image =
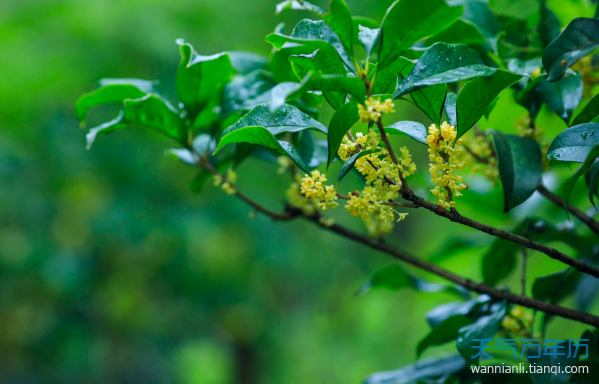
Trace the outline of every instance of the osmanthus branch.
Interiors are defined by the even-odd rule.
[[[403,203],[395,202],[391,200],[387,201],[377,201],[376,204],[385,206],[389,206],[407,208],[418,208],[420,207],[416,204],[410,203]],[[345,200],[350,200],[352,196],[348,196],[337,193],[337,197],[340,199]],[[375,204],[375,201],[370,203]]]
[[[583,312],[570,309],[531,298],[524,295],[518,295],[505,290],[491,287],[483,283],[478,283],[453,273],[430,262],[411,255],[397,247],[377,239],[374,239],[353,231],[337,224],[328,225],[322,220],[323,216],[318,213],[307,215],[301,210],[289,207],[283,212],[276,212],[269,209],[256,202],[237,190],[235,196],[259,212],[276,221],[288,221],[298,217],[306,219],[327,230],[353,241],[381,251],[399,260],[425,271],[462,286],[467,289],[482,294],[486,294],[496,300],[505,300],[509,302],[550,314],[577,321],[594,326],[599,327],[599,317]],[[206,159],[199,157],[198,166],[207,170],[213,174],[223,177]]]
[[[568,204],[567,210],[571,213],[590,228],[594,232],[599,235],[599,222],[595,221],[585,213],[577,208],[571,204]],[[540,193],[549,200],[558,206],[564,208],[565,204],[563,200],[557,195],[550,191],[541,183],[537,188]]]

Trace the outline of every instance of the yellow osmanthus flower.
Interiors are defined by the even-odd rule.
[[[381,98],[375,98],[371,97],[365,101],[365,105],[359,104],[358,107],[359,116],[362,123],[377,122],[381,117],[383,113],[391,113],[395,112],[394,108],[394,104],[390,98],[381,103]]]
[[[440,129],[434,124],[429,127],[429,134],[426,141],[429,146],[429,157],[431,162],[429,170],[432,178],[432,182],[437,186],[430,191],[439,199],[438,204],[445,208],[451,208],[456,205],[452,198],[462,196],[461,191],[468,188],[463,182],[462,176],[456,175],[455,172],[463,170],[464,163],[458,159],[458,155],[464,150],[460,147],[461,139],[456,140],[457,133],[454,127],[443,121]]]
[[[290,187],[286,190],[286,195],[290,205],[295,208],[301,209],[306,215],[312,215],[316,210],[316,205],[312,200],[308,199],[303,195],[301,194],[300,189],[301,177],[297,173],[295,177],[296,182],[291,183]]]
[[[335,209],[338,205],[337,201],[337,194],[334,186],[330,186],[325,185],[327,179],[325,175],[320,173],[318,170],[313,170],[310,175],[305,175],[301,183],[301,194],[310,199],[319,199],[318,207],[324,210],[331,208]]]
[[[471,169],[471,173],[482,173],[484,177],[493,182],[497,183],[499,179],[498,162],[491,145],[491,139],[489,136],[481,135],[466,135],[462,138],[464,146],[468,147],[469,151],[463,151],[461,155],[466,166]],[[487,160],[487,163],[481,163],[478,158]]]
[[[548,142],[544,140],[544,134],[545,132],[543,128],[537,125],[531,125],[531,118],[529,114],[525,114],[516,121],[516,128],[520,136],[530,138],[538,142],[541,149],[542,157],[543,171],[547,170],[549,166],[549,161],[546,156],[548,151],[549,146]]]
[[[592,90],[595,85],[599,84],[599,77],[596,73],[596,66],[593,65],[592,58],[594,56],[585,56],[573,65],[571,67],[572,70],[579,72],[583,82],[583,97],[588,98],[593,96]]]
[[[533,320],[532,314],[523,307],[518,305],[514,305],[509,313],[504,318],[502,321],[502,326],[507,330],[517,335],[525,335],[527,331],[531,328]]]
[[[213,182],[215,186],[221,186],[222,190],[227,194],[232,195],[236,193],[237,191],[234,186],[234,184],[237,180],[237,175],[235,171],[231,168],[227,169],[227,174],[225,178],[221,175],[215,175]]]
[[[277,163],[278,163],[280,167],[277,171],[280,175],[286,172],[289,168],[293,166],[293,162],[289,157],[285,156],[279,156],[277,159]]]

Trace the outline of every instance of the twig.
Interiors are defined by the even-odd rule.
[[[526,249],[522,249],[521,280],[521,295],[526,295],[526,280],[527,260],[527,253]]]
[[[390,206],[408,208],[419,208],[419,206],[413,203],[400,203],[392,201],[378,201],[375,203],[381,205]],[[352,196],[348,196],[337,193],[337,197],[340,199],[346,200],[350,200]],[[373,204],[376,202],[370,202]]]

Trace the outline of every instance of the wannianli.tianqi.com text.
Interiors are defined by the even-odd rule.
[[[589,372],[589,367],[583,365],[579,366],[575,365],[562,367],[561,365],[545,365],[527,364],[521,363],[517,365],[506,365],[503,363],[500,365],[484,365],[480,366],[476,365],[472,365],[471,368],[472,373],[478,373],[482,374],[489,373],[523,374],[528,373],[535,373],[540,374],[544,373],[555,374],[555,375],[563,373],[568,374],[574,374],[579,373],[583,374]]]

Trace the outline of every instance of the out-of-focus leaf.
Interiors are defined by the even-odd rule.
[[[201,156],[205,156],[210,157],[216,147],[216,143],[213,137],[209,134],[200,134],[194,138],[192,143],[192,147],[195,152]]]
[[[348,131],[359,119],[357,102],[353,101],[340,107],[334,114],[331,119],[329,126],[329,130],[327,138],[329,151],[328,152],[328,160],[327,167],[331,164],[336,155],[343,138],[347,133]]]
[[[426,337],[419,342],[416,353],[417,359],[429,346],[434,346],[441,345],[456,339],[458,335],[459,329],[474,322],[471,318],[463,315],[457,315],[448,318],[436,327],[432,329]]]
[[[139,99],[129,100],[131,99],[125,99],[123,109],[115,119],[111,121],[91,129],[86,135],[88,150],[94,142],[98,133],[106,134],[118,129],[124,128],[130,126],[137,126],[150,129],[158,132],[179,142],[180,144],[185,145],[187,138],[187,133],[183,122],[177,110],[166,101],[157,95],[151,93]]]
[[[545,47],[558,37],[561,31],[561,24],[559,20],[555,14],[545,5],[546,1],[543,0],[541,3],[540,12],[540,20],[538,28],[540,38],[542,42]]]
[[[572,123],[573,126],[589,122],[596,117],[599,113],[599,94],[595,95],[583,109],[575,118]]]
[[[222,108],[224,116],[235,112],[242,111],[248,111],[263,103],[271,101],[271,89],[275,86],[275,82],[267,71],[261,70],[257,70],[246,75],[237,75],[224,87]]]
[[[457,94],[451,92],[447,94],[444,104],[445,111],[447,116],[447,123],[455,127],[457,126]]]
[[[308,130],[301,131],[301,136],[299,144],[299,151],[300,155],[309,168],[315,168],[327,162],[328,154],[328,144],[326,139],[316,139],[312,131]]]
[[[206,182],[212,175],[211,173],[204,169],[201,169],[198,173],[189,183],[189,188],[193,194],[200,194]]]
[[[541,369],[542,374],[536,371],[530,373],[530,376],[534,384],[568,384],[573,373],[566,373],[565,367],[577,365],[578,357],[567,357],[567,355],[558,355],[554,356],[550,354],[543,354],[538,358],[529,358],[528,360],[529,364],[534,364],[538,367],[551,367],[551,369]],[[562,345],[563,349],[556,349],[556,351],[560,350],[563,351],[567,350],[569,346],[564,342]],[[582,348],[579,353],[583,353]],[[551,373],[552,370],[557,373]]]
[[[179,100],[184,106],[192,120],[207,103],[214,92],[219,92],[221,87],[225,85],[231,78],[233,70],[228,53],[221,53],[210,56],[202,56],[197,54],[191,45],[187,43],[182,39],[178,39],[177,43],[180,47],[181,60],[177,74],[177,91]]]
[[[439,383],[444,382],[447,377],[462,370],[467,366],[467,362],[459,355],[439,358],[432,358],[423,360],[393,371],[379,372],[371,375],[365,379],[364,384],[393,384],[430,383]]]
[[[468,79],[480,76],[489,76],[494,74],[496,69],[485,66],[480,57],[476,52],[461,44],[456,44],[434,43],[422,56],[411,71],[400,85],[393,98],[397,98],[413,91],[430,85],[450,83]]]
[[[547,157],[550,160],[574,162],[584,162],[593,147],[599,144],[599,123],[586,123],[571,127],[565,130],[558,135],[549,146]]]
[[[407,49],[423,38],[434,35],[443,31],[453,24],[462,14],[463,9],[459,7],[450,7],[442,0],[430,0],[425,2],[418,0],[398,0],[388,9],[381,26],[380,34],[379,69],[383,69],[394,61]]]
[[[460,18],[446,30],[426,40],[426,45],[431,45],[437,42],[456,43],[469,45],[472,44],[481,44],[486,42],[486,39],[476,25],[469,21],[462,18]]]
[[[267,70],[270,63],[268,57],[258,54],[252,52],[244,51],[230,51],[228,52],[231,64],[235,72],[245,75],[257,70]]]
[[[241,118],[238,122],[224,130],[222,135],[224,136],[234,131],[245,127],[256,126],[265,127],[271,134],[276,135],[283,132],[298,132],[307,129],[315,129],[327,134],[327,128],[323,125],[298,109],[285,103],[276,113],[271,114],[269,104],[267,103],[258,106]]]
[[[570,196],[578,179],[586,174],[590,169],[592,165],[599,156],[599,145],[595,145],[590,151],[587,157],[584,162],[575,173],[575,174],[564,183],[564,194],[563,198],[564,202],[564,206],[567,207],[569,203]],[[569,218],[569,210],[565,209],[567,217]]]
[[[457,341],[457,348],[461,355],[468,361],[472,363],[478,362],[480,356],[474,358],[472,357],[478,355],[479,349],[471,347],[481,345],[481,341],[473,341],[476,339],[494,339],[495,335],[499,329],[502,320],[506,313],[506,305],[505,301],[500,303],[496,303],[491,306],[490,314],[478,318],[475,322],[460,329]]]
[[[589,179],[589,194],[588,192],[589,199],[593,206],[596,207],[594,200],[594,195],[597,194],[597,187],[599,183],[599,161],[595,160],[591,166],[589,173],[588,171]]]
[[[516,264],[518,256],[518,251],[522,248],[517,244],[501,239],[496,239],[488,252],[484,256],[482,262],[482,268],[483,278],[486,284],[490,286],[494,286],[511,274]]]
[[[531,76],[535,70],[542,66],[542,59],[538,58],[527,60],[522,60],[515,58],[513,58],[508,61],[507,67],[509,71],[522,75],[526,75],[518,82],[523,88],[531,81]]]
[[[457,99],[457,120],[458,124],[457,131],[457,138],[463,136],[485,113],[489,107],[503,90],[515,83],[523,77],[521,75],[501,70],[497,70],[493,75],[486,77],[480,77],[465,84],[459,93]]]
[[[491,51],[497,52],[497,40],[502,28],[501,24],[497,17],[491,9],[487,1],[464,1],[464,10],[462,18],[474,24],[480,31],[487,41],[487,44]]]
[[[187,149],[169,149],[165,151],[165,155],[179,160],[185,164],[192,166],[196,166],[198,160],[196,155]]]
[[[455,316],[462,315],[469,315],[478,316],[486,308],[492,299],[487,295],[481,295],[473,299],[463,302],[448,303],[437,307],[427,313],[426,317],[429,324],[433,329],[437,327],[448,319]]]
[[[92,107],[107,103],[122,102],[126,99],[138,99],[143,97],[148,93],[156,92],[154,87],[158,82],[136,79],[103,79],[99,81],[98,88],[91,92],[83,95],[77,100],[76,107],[76,115],[80,122],[84,124],[87,113]]]
[[[359,29],[358,38],[361,43],[366,51],[367,57],[371,56],[378,41],[379,33],[380,29],[372,29],[367,27],[360,24]]]
[[[582,275],[581,273],[571,268],[569,268],[563,271],[549,275],[540,277],[536,279],[533,285],[532,292],[534,298],[543,301],[549,301],[553,303],[557,303],[572,293],[578,281]]]
[[[362,157],[370,154],[374,152],[370,150],[365,150],[353,155],[345,161],[341,168],[340,173],[337,181],[341,181],[353,167],[355,163],[358,159]]]
[[[426,144],[427,130],[421,123],[409,121],[401,121],[390,125],[384,129],[389,134],[402,134],[406,135],[410,137],[414,140],[421,143]]]
[[[343,0],[332,0],[330,3],[330,12],[325,15],[324,18],[325,22],[331,27],[338,37],[346,52],[352,57],[354,57],[353,42],[354,32],[353,30],[354,26],[350,10],[345,1]]]
[[[215,154],[226,145],[234,143],[247,143],[261,145],[275,150],[282,154],[286,155],[291,158],[298,167],[303,171],[310,174],[310,170],[303,161],[299,154],[293,146],[287,142],[277,140],[273,134],[265,128],[260,126],[247,126],[233,131],[222,137],[219,144],[213,154]]]
[[[569,125],[573,112],[581,101],[583,94],[583,85],[581,76],[577,75],[570,75],[560,79],[559,81],[550,82],[545,78],[541,78],[537,85],[537,90],[540,98],[553,111]]]
[[[599,19],[589,18],[577,18],[572,20],[562,33],[546,47],[543,53],[543,64],[548,74],[547,81],[551,82],[556,81],[562,78],[566,72],[566,69],[583,57],[587,55],[595,49],[599,44]]]
[[[492,134],[494,144],[498,159],[499,172],[502,183],[504,195],[504,211],[506,212],[524,202],[534,193],[540,182],[543,168],[542,165],[542,156],[540,148],[538,144],[535,140],[517,135],[505,134],[495,131]]]
[[[542,79],[547,76],[544,75],[533,78],[531,81],[530,80],[524,89],[517,93],[516,98],[516,102],[528,110],[530,114],[532,119],[535,119],[539,112],[543,103],[543,102],[539,94],[536,90],[537,85]]]
[[[286,0],[281,2],[276,5],[276,9],[275,13],[279,14],[283,11],[288,9],[293,10],[303,10],[312,12],[321,17],[325,16],[324,15],[324,11],[319,7],[306,1],[302,0]]]
[[[485,118],[488,120],[497,103],[499,99],[499,97],[497,97],[488,107],[484,114]]]
[[[315,21],[304,19],[297,24],[289,37],[276,32],[271,34],[266,37],[266,41],[271,44],[277,49],[281,49],[287,42],[292,42],[307,45],[319,49],[328,49],[333,48],[337,52],[344,63],[350,70],[355,71],[355,67],[351,58],[344,48],[339,38],[331,28],[323,21]]]

